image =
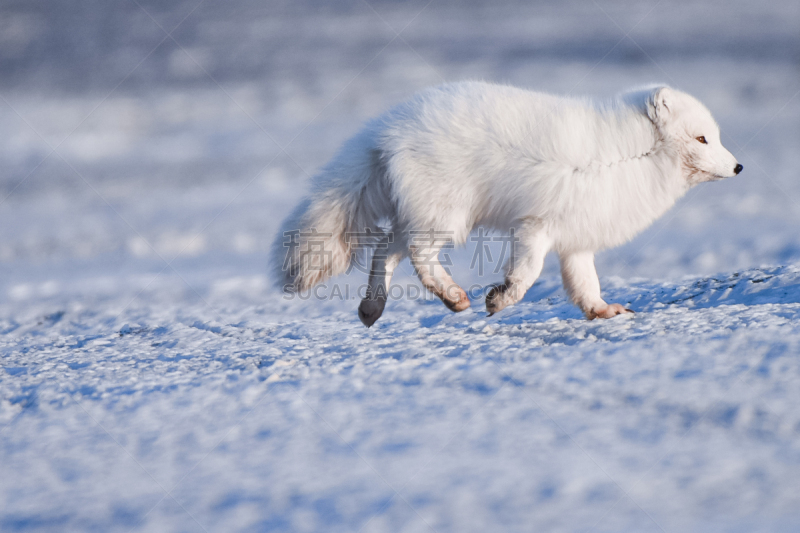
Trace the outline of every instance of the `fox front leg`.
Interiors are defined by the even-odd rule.
[[[584,313],[588,320],[599,318],[611,318],[620,314],[634,313],[620,304],[608,304],[601,297],[600,286],[594,263],[594,254],[590,252],[575,252],[573,253],[564,253],[560,256],[562,279],[565,289],[571,301],[575,303]]]
[[[506,272],[504,283],[493,288],[486,297],[486,308],[490,316],[508,306],[516,303],[523,298],[525,294],[538,278],[542,271],[544,260],[552,245],[552,241],[543,229],[534,222],[522,224],[519,230],[512,237],[510,256],[505,268]]]

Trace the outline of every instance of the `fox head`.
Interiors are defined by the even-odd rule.
[[[667,87],[656,87],[647,93],[645,108],[647,115],[656,127],[660,138],[665,142],[675,147],[680,157],[683,172],[690,185],[731,177],[739,173],[743,168],[736,159],[721,143],[719,127],[707,108],[695,98],[683,92]]]

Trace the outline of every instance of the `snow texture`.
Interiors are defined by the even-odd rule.
[[[800,193],[799,3],[793,2],[499,3],[393,2],[208,2],[8,3],[0,8],[0,293],[0,531],[412,532],[585,531],[791,532],[800,528]],[[405,294],[390,301],[380,322],[366,330],[356,317],[361,271],[336,279],[315,297],[287,299],[272,288],[266,274],[267,249],[281,221],[307,189],[309,177],[363,121],[425,86],[464,78],[495,80],[558,93],[609,95],[631,86],[660,80],[692,93],[707,105],[721,124],[723,142],[746,168],[740,177],[696,188],[660,221],[629,244],[597,257],[605,298],[634,308],[636,316],[588,322],[565,300],[554,256],[522,302],[488,319],[482,309],[483,287],[500,280],[498,245],[482,271],[474,264],[476,244],[449,252],[454,278],[472,292],[474,307],[456,316],[431,297],[407,298],[420,289],[406,260],[393,281]]]

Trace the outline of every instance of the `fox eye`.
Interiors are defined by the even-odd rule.
[[[698,136],[700,137],[696,137],[696,140],[701,143],[703,144],[707,144],[706,138],[703,136]]]

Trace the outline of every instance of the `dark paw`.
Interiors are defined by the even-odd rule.
[[[504,283],[504,284],[495,285],[488,293],[485,300],[486,305],[486,309],[490,316],[504,308],[507,304],[503,302],[502,295],[508,290],[508,286]]]
[[[359,318],[364,325],[369,328],[381,317],[385,306],[385,300],[372,300],[364,299],[359,306],[358,313]]]

